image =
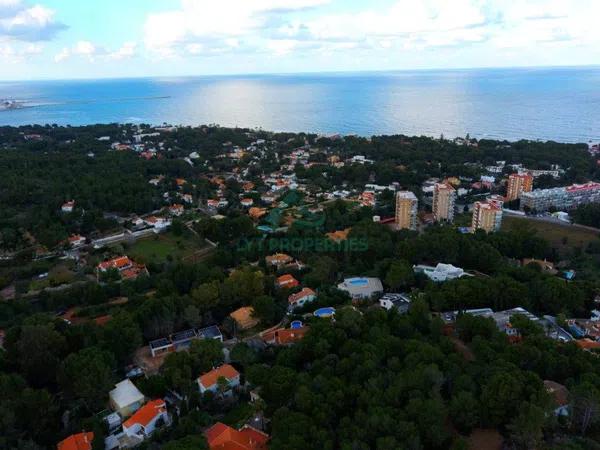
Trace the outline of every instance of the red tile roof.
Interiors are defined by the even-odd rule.
[[[297,342],[303,338],[310,328],[305,326],[304,327],[293,329],[283,329],[275,331],[275,343],[279,345],[283,345],[290,344]]]
[[[587,350],[590,349],[599,349],[600,347],[600,342],[597,342],[587,338],[583,339],[577,340],[575,342],[579,348]]]
[[[316,292],[310,288],[306,287],[300,291],[289,296],[288,299],[289,304],[293,304],[297,302],[303,298],[312,295],[316,295]]]
[[[231,380],[236,377],[240,375],[238,371],[232,366],[228,364],[223,364],[223,365],[208,372],[200,376],[199,379],[200,383],[207,389],[215,385],[220,377],[224,377],[228,380]]]
[[[94,432],[81,432],[83,433],[73,434],[57,444],[57,450],[92,450],[92,442],[94,438]]]
[[[120,270],[132,264],[132,261],[126,256],[121,256],[108,261],[101,262],[97,267],[101,270],[106,270],[110,268],[115,268]]]
[[[277,284],[281,287],[294,287],[299,285],[299,282],[293,276],[289,274],[285,274],[277,278]]]
[[[148,402],[134,413],[123,425],[128,428],[129,428],[136,424],[140,424],[141,426],[145,427],[158,415],[166,411],[166,406],[165,402],[161,399],[157,399]]]
[[[269,439],[268,435],[247,425],[238,430],[219,422],[208,429],[204,433],[208,443],[210,450],[267,450],[267,443]]]
[[[277,254],[266,256],[265,259],[268,264],[275,265],[284,264],[293,261],[292,257],[286,254],[281,253],[277,253]]]
[[[104,315],[94,318],[94,321],[97,325],[102,326],[103,326],[111,320],[112,316],[110,315]]]

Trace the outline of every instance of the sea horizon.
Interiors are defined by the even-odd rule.
[[[0,99],[13,99],[25,102],[28,108],[0,111],[0,125],[25,125],[34,124],[83,125],[99,123],[137,123],[185,125],[217,124],[227,127],[260,128],[280,132],[304,132],[326,134],[388,135],[393,134],[458,137],[469,134],[473,137],[506,140],[553,140],[559,142],[600,142],[600,119],[596,116],[600,105],[600,65],[585,66],[546,66],[482,68],[416,69],[385,71],[361,71],[165,76],[54,80],[0,81]]]
[[[263,72],[216,73],[194,74],[164,75],[157,74],[151,75],[143,75],[96,77],[37,78],[17,79],[0,79],[0,84],[9,83],[83,81],[97,81],[151,79],[186,78],[232,78],[274,76],[333,75],[354,75],[367,74],[371,75],[419,72],[487,71],[510,70],[534,70],[589,69],[600,68],[600,64],[562,65],[505,66],[455,67],[407,68],[385,69],[345,70],[319,70],[315,71]]]

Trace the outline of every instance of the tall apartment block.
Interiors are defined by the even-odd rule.
[[[575,184],[570,186],[545,189],[537,189],[530,192],[521,194],[521,201],[520,205],[521,209],[525,209],[534,210],[540,212],[546,211],[552,207],[558,210],[569,210],[584,204],[600,202],[600,183],[593,182],[589,182],[584,184]]]
[[[518,199],[522,193],[531,192],[533,187],[533,176],[528,173],[518,174],[520,173],[515,173],[510,175],[508,180],[506,200],[511,201]]]
[[[481,229],[487,232],[494,232],[500,230],[502,219],[502,201],[492,198],[485,201],[476,201],[473,208],[472,223],[472,232]]]
[[[409,191],[400,191],[396,193],[396,201],[395,222],[399,230],[400,229],[405,229],[416,230],[417,224],[417,219],[418,201],[414,193]]]
[[[444,220],[450,222],[452,222],[454,218],[456,195],[455,189],[449,183],[438,183],[434,185],[433,198],[433,202],[432,207],[434,216],[436,221],[440,221]]]

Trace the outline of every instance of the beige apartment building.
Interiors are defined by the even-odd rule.
[[[395,222],[398,229],[405,229],[416,230],[417,224],[417,219],[418,201],[414,193],[409,191],[400,191],[396,193],[396,203]]]
[[[456,195],[455,189],[449,183],[438,183],[434,186],[433,197],[433,203],[432,207],[435,220],[440,221],[444,220],[450,222],[452,222],[454,218]]]
[[[515,173],[510,175],[508,180],[506,200],[511,201],[518,199],[523,192],[531,192],[533,187],[533,176],[529,174],[521,174]]]
[[[493,200],[488,200],[475,202],[473,209],[472,222],[472,232],[481,229],[487,232],[494,232],[500,230],[502,219],[502,204]]]

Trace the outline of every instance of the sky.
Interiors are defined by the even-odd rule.
[[[334,71],[361,71],[532,66],[600,65],[600,0],[0,0],[0,79],[7,80],[272,73],[288,73]]]

